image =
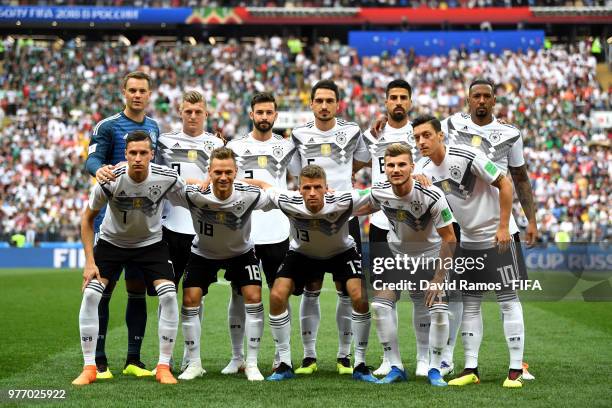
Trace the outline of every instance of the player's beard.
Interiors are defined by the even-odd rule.
[[[399,111],[393,110],[395,111],[391,111],[389,116],[390,116],[391,119],[396,122],[400,122],[404,120],[406,117],[406,112],[404,111]]]
[[[481,119],[483,119],[487,118],[490,114],[489,110],[485,108],[476,108],[475,111],[475,116]]]
[[[261,121],[259,122],[254,122],[254,126],[257,130],[261,132],[266,132],[273,128],[273,123],[272,123],[265,121]]]

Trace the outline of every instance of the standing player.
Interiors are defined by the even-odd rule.
[[[483,267],[470,269],[461,278],[470,283],[492,283],[501,287],[496,294],[502,313],[503,326],[510,355],[509,373],[502,386],[509,388],[522,388],[522,362],[524,343],[524,329],[522,308],[516,292],[510,289],[509,281],[524,279],[522,271],[518,266],[515,250],[510,235],[518,231],[511,228],[512,184],[500,170],[480,152],[468,147],[446,146],[440,122],[432,116],[425,115],[418,118],[413,122],[415,140],[423,157],[417,164],[416,172],[420,172],[431,178],[432,182],[445,193],[461,229],[461,254],[463,258],[481,259]],[[464,371],[456,378],[450,381],[449,385],[461,386],[480,382],[478,370],[478,353],[483,334],[481,304],[484,291],[469,286],[462,291],[463,310],[461,331],[466,361]]]
[[[173,168],[185,179],[194,179],[203,180],[207,178],[210,153],[216,148],[223,146],[223,140],[203,130],[208,115],[205,102],[202,95],[196,91],[189,91],[183,94],[179,110],[182,121],[182,131],[162,134],[159,139],[158,159],[161,163]],[[195,233],[189,211],[183,207],[167,204],[163,224],[163,239],[169,245],[170,258],[173,264],[175,275],[175,283],[177,290],[191,251],[191,246]],[[181,372],[187,367],[187,361],[184,353]],[[200,320],[203,315],[203,304],[199,311]]]
[[[373,209],[382,209],[387,217],[391,227],[386,238],[393,253],[421,259],[419,269],[408,271],[412,275],[391,271],[381,275],[383,283],[396,283],[404,279],[414,282],[419,289],[409,291],[415,305],[422,302],[422,307],[428,310],[431,320],[431,328],[427,330],[429,347],[427,351],[428,379],[433,386],[447,386],[440,373],[441,355],[448,338],[448,306],[444,295],[435,299],[431,290],[427,293],[419,287],[420,280],[429,280],[435,283],[445,282],[445,271],[441,268],[436,272],[436,260],[452,256],[452,249],[447,246],[456,242],[452,225],[454,218],[442,191],[434,186],[426,187],[412,180],[413,161],[410,146],[403,144],[393,143],[384,152],[385,171],[388,181],[374,184],[371,191]],[[399,352],[397,322],[394,309],[397,298],[395,291],[382,289],[376,291],[372,303],[379,339],[385,350],[391,367],[390,372],[379,382],[388,383],[407,380]]]
[[[385,172],[384,157],[385,149],[393,143],[402,143],[410,147],[415,162],[418,158],[418,151],[415,146],[412,131],[412,126],[408,120],[408,113],[411,107],[411,96],[412,90],[409,83],[401,79],[392,81],[387,85],[385,105],[387,112],[386,116],[387,124],[375,137],[369,129],[364,134],[364,140],[369,149],[372,159],[372,183],[387,181]],[[430,322],[429,312],[422,297],[422,292],[411,292],[413,303],[413,327],[417,339],[416,376],[427,376],[429,363],[429,347],[428,343]],[[387,242],[387,236],[389,232],[389,223],[383,211],[379,211],[373,214],[370,220],[369,240],[370,248],[383,249],[378,243]],[[377,375],[387,375],[392,369],[385,352],[382,364],[373,374]],[[397,310],[393,312],[394,324],[397,331]],[[373,259],[376,253],[369,258]]]
[[[142,130],[148,133],[151,138],[154,152],[159,132],[157,122],[145,115],[151,94],[151,78],[144,72],[136,71],[124,76],[122,91],[126,105],[124,110],[99,122],[95,127],[89,145],[86,169],[99,183],[113,181],[115,177],[114,170],[116,165],[125,159],[125,138],[131,131]],[[140,377],[153,375],[140,360],[140,352],[146,326],[147,315],[144,284],[141,271],[129,266],[125,272],[126,285],[128,296],[125,320],[128,330],[128,349],[123,374]],[[107,379],[113,377],[108,365],[105,349],[105,342],[109,317],[109,304],[111,295],[117,280],[111,277],[99,304],[99,331],[96,349],[96,364],[98,368],[98,379]],[[102,208],[95,222],[95,231],[98,232],[106,209]]]
[[[523,141],[519,130],[513,126],[501,122],[492,114],[496,101],[494,93],[494,84],[487,79],[477,79],[470,84],[468,95],[469,114],[457,113],[442,121],[442,129],[447,137],[449,145],[466,145],[482,151],[506,176],[509,172],[512,177],[517,195],[528,221],[526,232],[527,244],[534,245],[538,234],[535,215],[536,209],[534,198],[523,154]],[[451,319],[451,333],[448,346],[445,350],[444,363],[446,371],[453,370],[453,354],[456,338],[460,323],[460,319]],[[451,307],[455,316],[462,316],[461,302],[451,302]],[[519,267],[525,268],[522,251],[518,243],[517,252]],[[525,368],[524,379],[535,379]],[[520,243],[520,236],[518,232],[513,237],[515,242]],[[510,222],[514,229],[516,224],[513,215]]]
[[[287,189],[287,171],[291,162],[295,168],[297,156],[294,142],[272,132],[274,123],[277,117],[276,104],[273,94],[268,93],[256,93],[251,101],[251,111],[249,115],[253,123],[253,130],[246,136],[229,142],[227,147],[236,152],[240,178],[260,179],[280,189]],[[280,210],[274,209],[268,212],[257,210],[252,213],[252,238],[255,244],[255,253],[262,265],[268,287],[272,288],[276,273],[289,247],[289,220]],[[228,365],[222,370],[222,374],[234,374],[244,367],[243,343],[244,339],[245,310],[243,297],[233,291],[228,308],[228,319],[232,349],[232,358]],[[292,173],[298,175],[299,169],[293,168]],[[276,358],[274,366],[278,363]]]
[[[267,380],[276,381],[288,379],[293,377],[290,347],[291,324],[287,308],[289,296],[293,293],[299,295],[309,282],[314,282],[320,286],[325,272],[331,272],[338,288],[349,295],[352,308],[352,327],[355,332],[355,364],[352,375],[354,379],[369,382],[377,381],[365,363],[365,354],[368,342],[371,320],[361,266],[361,255],[357,252],[355,241],[349,234],[348,222],[355,209],[367,202],[369,195],[365,192],[353,190],[326,194],[328,188],[325,171],[319,165],[309,165],[300,170],[300,192],[273,189],[271,185],[258,181],[254,181],[266,189],[275,205],[289,217],[291,224],[291,239],[290,248],[279,270],[270,295],[270,326],[280,360],[280,365]]]
[[[152,139],[146,131],[135,131],[127,134],[125,156],[128,165],[113,169],[113,180],[96,184],[92,190],[88,206],[83,213],[81,231],[86,260],[83,276],[83,296],[79,317],[81,343],[85,364],[83,371],[72,383],[76,385],[85,385],[96,381],[95,344],[99,327],[98,306],[106,286],[112,281],[125,265],[136,266],[143,274],[146,282],[153,285],[158,296],[161,310],[158,330],[160,350],[156,379],[163,384],[172,384],[177,382],[170,371],[169,364],[175,342],[178,323],[178,308],[172,266],[169,262],[167,245],[162,241],[161,220],[164,198],[182,190],[184,184],[176,172],[166,167],[150,163],[153,157]],[[100,228],[100,236],[94,249],[94,219],[108,203],[108,208]]]
[[[191,186],[186,188],[185,203],[191,213],[196,234],[187,266],[183,283],[182,327],[188,354],[189,365],[178,379],[190,380],[203,375],[200,353],[201,322],[197,313],[203,296],[207,294],[209,286],[217,280],[218,269],[225,269],[225,279],[231,282],[232,290],[240,292],[245,304],[245,332],[247,339],[247,351],[245,372],[249,381],[260,381],[264,379],[257,366],[257,360],[263,328],[264,309],[261,300],[261,276],[259,268],[259,262],[255,256],[254,245],[250,237],[251,229],[251,215],[253,211],[268,206],[269,200],[266,194],[259,188],[234,181],[237,173],[236,157],[231,149],[221,147],[213,151],[210,157],[209,175],[212,184],[202,192],[198,188]]]
[[[315,120],[293,130],[292,137],[298,150],[302,167],[312,164],[316,164],[326,169],[328,176],[327,181],[330,188],[338,191],[352,189],[352,175],[368,163],[369,155],[360,130],[356,124],[335,118],[339,104],[339,91],[337,86],[332,80],[321,80],[311,89],[311,107]],[[313,374],[317,369],[316,339],[320,323],[320,311],[319,298],[322,282],[308,283],[301,301],[300,310],[300,318],[304,355],[302,366],[296,370],[296,374]],[[338,296],[336,319],[338,327],[339,343],[337,358],[337,369],[340,374],[351,374],[350,351],[352,340],[351,318],[352,304],[349,296],[337,286]],[[361,239],[358,218],[352,218],[349,222],[349,232],[355,241],[357,250],[361,252]]]

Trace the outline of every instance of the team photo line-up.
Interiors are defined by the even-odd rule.
[[[479,384],[478,354],[483,335],[481,303],[485,291],[477,283],[494,283],[510,359],[503,388],[521,388],[524,380],[533,379],[523,362],[524,336],[523,308],[510,281],[527,278],[512,206],[515,190],[527,219],[526,242],[532,245],[538,237],[534,201],[518,129],[494,117],[495,85],[486,79],[477,79],[468,86],[469,113],[456,113],[441,121],[425,114],[409,122],[412,88],[404,79],[393,80],[386,86],[385,115],[363,134],[357,124],[337,118],[339,91],[333,80],[320,80],[311,90],[312,121],[294,128],[289,139],[273,133],[278,108],[272,93],[256,93],[251,100],[252,132],[228,142],[204,130],[208,113],[205,100],[198,91],[185,91],[179,109],[183,129],[161,135],[156,121],[145,115],[151,93],[151,78],[142,71],[130,72],[120,85],[126,108],[96,124],[88,147],[87,170],[96,180],[81,220],[81,233],[85,256],[79,326],[85,368],[72,384],[82,385],[113,378],[105,353],[111,295],[122,270],[126,281],[128,345],[123,375],[154,377],[162,384],[178,383],[171,370],[179,371],[178,380],[193,380],[205,374],[200,355],[200,337],[205,295],[221,268],[232,287],[227,316],[233,355],[222,374],[244,373],[249,381],[265,380],[258,367],[258,354],[265,323],[261,292],[263,278],[270,290],[269,323],[276,350],[269,381],[281,381],[318,371],[316,343],[321,316],[319,302],[325,272],[331,273],[337,290],[336,318],[338,329],[337,372],[357,380],[382,384],[409,380],[399,352],[397,307],[400,291],[394,290],[392,279],[407,272],[387,270],[375,277],[389,284],[375,285],[370,300],[366,291],[368,275],[362,270],[361,237],[358,216],[372,214],[369,233],[370,258],[404,256],[420,260],[412,278],[432,283],[427,288],[408,290],[413,306],[413,323],[417,346],[415,375],[425,377],[433,387]],[[141,361],[140,352],[147,319],[146,294],[158,297],[159,360],[155,370],[148,370]],[[300,367],[293,369],[290,344],[292,320],[288,298],[300,294],[299,323],[304,354]],[[372,372],[365,360],[372,318],[383,352],[382,365]],[[458,255],[486,259],[481,268],[466,269],[461,275],[433,260],[451,260]],[[372,186],[362,190],[353,189],[353,175],[365,166],[371,167]],[[447,382],[454,373],[454,347],[460,333],[465,356],[464,369]],[[179,365],[172,359],[180,317],[185,349]],[[463,290],[446,290],[444,284],[460,279],[474,284]],[[179,311],[177,293],[182,276],[183,300]]]

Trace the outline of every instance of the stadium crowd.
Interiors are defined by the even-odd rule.
[[[350,0],[260,0],[250,1],[234,0],[226,1],[204,0],[52,0],[2,0],[1,5],[60,6],[69,6],[142,7],[160,7],[164,8],[175,7],[317,7],[410,7],[453,8],[462,7],[466,8],[489,7],[522,7],[529,6],[552,7],[578,7],[605,6],[607,1],[601,0],[411,0],[368,0],[364,1]]]
[[[353,49],[335,42],[323,42],[297,50],[288,49],[285,39],[273,37],[252,42],[162,46],[147,38],[127,48],[111,42],[83,44],[75,41],[41,44],[8,38],[3,40],[0,79],[0,190],[0,241],[6,241],[11,234],[22,231],[30,241],[78,240],[79,220],[91,181],[83,165],[92,128],[99,120],[120,110],[123,106],[118,86],[126,72],[146,67],[155,82],[149,115],[158,120],[162,131],[181,128],[176,111],[183,90],[194,89],[204,93],[210,113],[208,128],[223,133],[228,139],[247,132],[249,101],[255,91],[273,90],[279,102],[279,111],[309,111],[309,88],[320,79],[334,79],[341,88],[341,111],[343,117],[357,121],[364,130],[382,113],[385,85],[394,78],[406,78],[414,87],[412,115],[431,112],[442,118],[465,107],[466,83],[482,75],[498,84],[496,114],[522,130],[526,158],[538,207],[537,217],[542,240],[551,241],[559,231],[567,232],[573,240],[600,241],[609,239],[612,232],[609,191],[612,166],[609,130],[592,129],[589,116],[592,110],[612,110],[611,89],[602,89],[595,77],[595,62],[586,43],[554,46],[550,49],[492,56],[476,52],[455,51],[445,56],[424,57],[401,51],[396,54],[360,58]],[[366,172],[356,181],[362,185],[370,183]],[[519,217],[519,224],[527,224],[523,217]],[[520,215],[518,201],[515,213]]]

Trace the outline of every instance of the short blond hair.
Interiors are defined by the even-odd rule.
[[[411,149],[408,145],[400,143],[393,143],[386,148],[384,155],[384,157],[396,157],[404,154],[408,155],[411,163],[413,163],[413,158]]]
[[[199,103],[203,103],[205,110],[207,107],[207,105],[201,93],[195,90],[191,90],[184,93],[182,97],[182,101],[179,107],[181,111],[183,107],[183,103],[186,102],[193,104]]]

